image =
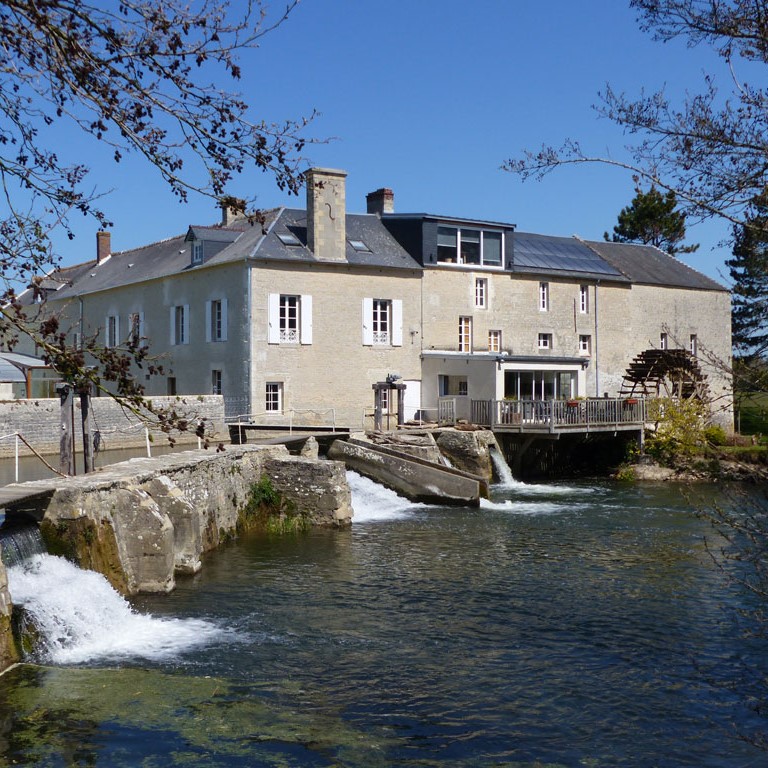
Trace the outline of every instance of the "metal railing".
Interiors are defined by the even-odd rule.
[[[555,431],[571,429],[576,430],[587,430],[591,427],[634,424],[642,424],[646,421],[647,409],[646,400],[638,398],[592,398],[577,400],[472,400],[472,422],[477,425],[523,431],[530,429]]]
[[[331,426],[334,431],[336,430],[336,408],[321,409],[313,408],[291,408],[283,412],[268,411],[240,414],[225,420],[226,424],[237,427],[260,426],[267,427],[274,426],[277,430],[281,425],[276,423],[276,420],[283,419],[288,415],[288,429],[291,434],[295,428],[304,427],[309,428],[318,426],[318,423],[304,424],[295,424],[295,416],[299,414],[306,414],[310,413],[324,417],[330,414],[330,420],[322,419],[324,423],[319,426]]]
[[[55,468],[27,441],[22,434],[18,432],[14,432],[6,435],[0,436],[0,441],[8,439],[15,439],[14,451],[15,469],[14,476],[14,482],[19,483],[19,465],[20,453],[19,451],[20,443],[23,443],[31,452],[35,456],[50,470],[56,474],[63,476],[65,475]]]

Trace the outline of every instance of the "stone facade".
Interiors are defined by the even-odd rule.
[[[315,168],[307,172],[306,208],[265,210],[263,223],[227,218],[223,226],[191,227],[187,233],[128,252],[117,252],[84,266],[49,299],[50,310],[62,313],[62,328],[83,338],[94,334],[108,343],[123,340],[133,323],[166,370],[155,378],[137,370],[149,395],[222,393],[227,417],[275,427],[305,425],[371,428],[374,402],[372,385],[396,376],[405,384],[406,418],[436,414],[440,396],[465,397],[466,402],[507,398],[561,399],[618,395],[627,368],[638,353],[659,346],[664,332],[670,345],[687,349],[696,339],[696,353],[716,398],[723,398],[722,422],[728,427],[730,384],[720,372],[730,361],[730,294],[720,285],[653,248],[522,233],[509,224],[394,212],[394,193],[385,187],[369,196],[369,214],[346,212],[345,171]]]
[[[253,402],[258,403],[255,412],[263,423],[286,424],[286,413],[291,413],[293,423],[331,424],[334,418],[337,426],[359,429],[372,427],[373,399],[372,383],[386,381],[388,374],[398,374],[407,383],[421,380],[420,342],[417,334],[409,334],[409,328],[417,328],[420,322],[421,280],[418,272],[350,271],[304,265],[271,265],[251,270],[253,305],[266,308],[270,295],[291,294],[311,296],[313,321],[312,343],[270,343],[268,318],[265,312],[253,313],[251,332],[250,378]],[[365,299],[375,299],[401,302],[403,338],[387,344],[365,344],[363,337],[363,306]],[[268,382],[280,385],[283,399],[282,408],[278,413],[265,413],[265,393]]]

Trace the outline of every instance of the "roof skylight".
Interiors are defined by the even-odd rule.
[[[361,240],[349,240],[349,243],[355,251],[360,252],[365,252],[369,253],[373,251]]]
[[[282,243],[287,246],[302,246],[300,241],[293,233],[288,232],[284,233],[277,233],[277,236]]]

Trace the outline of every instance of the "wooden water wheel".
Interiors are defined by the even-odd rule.
[[[673,397],[686,399],[695,398],[702,400],[708,400],[708,391],[707,378],[702,372],[696,357],[685,349],[648,349],[636,356],[626,371],[622,384],[620,397]]]

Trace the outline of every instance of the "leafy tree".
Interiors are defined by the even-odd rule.
[[[611,239],[606,231],[605,240],[612,239],[613,242],[626,242],[641,243],[654,246],[673,256],[679,253],[691,253],[698,249],[698,244],[682,245],[686,233],[685,220],[685,213],[677,210],[677,200],[674,191],[670,190],[663,194],[658,190],[653,185],[646,193],[638,188],[630,205],[622,209],[618,216],[618,223],[614,227]]]
[[[723,60],[726,86],[722,91],[714,74],[705,75],[700,93],[688,96],[679,104],[672,104],[663,91],[631,98],[607,85],[595,107],[599,114],[618,124],[636,141],[627,147],[628,160],[590,154],[575,140],[567,139],[560,148],[545,145],[539,151],[527,151],[502,166],[527,178],[540,178],[557,167],[573,164],[600,163],[624,168],[660,189],[674,191],[677,199],[689,214],[721,217],[736,224],[744,224],[753,199],[768,186],[768,108],[768,89],[764,87],[768,54],[768,4],[763,0],[631,0],[630,6],[638,12],[640,26],[661,43],[680,38],[690,46],[707,45]],[[754,76],[756,85],[739,76],[740,70]]]
[[[88,141],[108,147],[116,165],[132,152],[168,183],[171,191],[183,202],[191,192],[203,194],[240,212],[253,202],[226,196],[232,176],[254,168],[272,175],[278,186],[295,193],[301,184],[298,169],[305,140],[303,133],[310,118],[274,124],[254,118],[246,101],[234,89],[242,74],[237,57],[284,21],[299,0],[292,0],[276,18],[270,18],[261,0],[232,4],[209,0],[165,0],[160,3],[131,0],[109,3],[79,0],[7,0],[0,5],[0,175],[0,348],[12,349],[23,335],[31,338],[49,362],[68,379],[115,392],[136,412],[147,406],[141,385],[131,376],[132,363],[144,365],[151,374],[160,370],[148,363],[148,351],[138,339],[118,349],[103,349],[94,338],[86,343],[86,353],[69,347],[55,317],[36,316],[33,310],[44,297],[48,283],[39,276],[54,271],[58,264],[50,236],[56,227],[73,237],[69,223],[73,214],[85,214],[101,227],[109,226],[109,217],[89,182],[85,163],[67,163],[52,144],[62,131],[76,129],[86,142],[77,148],[79,156],[88,157]]]
[[[764,355],[768,349],[768,207],[765,196],[761,196],[756,202],[746,224],[733,227],[733,257],[726,262],[732,281],[732,328],[734,348],[746,363]]]

